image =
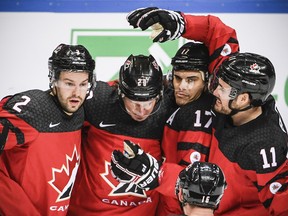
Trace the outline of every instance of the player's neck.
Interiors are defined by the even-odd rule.
[[[233,122],[233,123],[235,126],[239,126],[247,123],[255,119],[262,114],[262,110],[261,106],[259,107],[252,107],[252,108],[242,112],[238,112],[238,113],[232,116]]]
[[[190,216],[213,216],[213,209],[208,208],[204,208],[195,206],[190,206],[186,205],[188,206],[184,208],[184,211],[185,215]]]

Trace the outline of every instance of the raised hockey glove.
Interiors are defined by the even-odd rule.
[[[147,154],[136,144],[128,140],[124,140],[124,151],[123,153],[118,150],[113,150],[111,158],[111,172],[114,178],[123,183],[134,183],[140,187],[140,188],[145,190],[149,190],[153,189],[158,186],[159,163],[157,161],[154,157],[147,153]]]
[[[157,24],[157,30],[162,29],[158,26],[160,25],[163,29],[158,35],[154,37],[153,42],[159,42],[161,43],[170,40],[174,40],[180,37],[185,31],[185,23],[184,19],[179,11],[175,11],[160,9],[155,9],[149,11],[143,15],[139,19],[137,24],[135,24],[143,30],[146,30],[147,28],[152,27],[152,29],[155,24]]]
[[[141,8],[131,11],[126,17],[126,18],[130,25],[131,25],[135,28],[140,27],[137,24],[139,20],[142,16],[148,12],[149,12],[151,11],[159,8],[155,7],[148,7],[146,8]]]

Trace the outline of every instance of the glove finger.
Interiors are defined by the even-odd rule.
[[[170,31],[164,29],[164,30],[153,39],[153,42],[157,42],[161,43],[165,42],[169,39],[170,33]]]
[[[126,17],[127,21],[129,21],[131,19],[140,18],[146,13],[147,13],[152,10],[159,9],[156,7],[148,7],[146,8],[139,8],[130,12]]]
[[[111,158],[112,158],[116,161],[118,162],[121,157],[122,159],[122,155],[124,155],[118,150],[114,150],[112,153]]]
[[[162,23],[160,23],[160,20],[158,15],[159,11],[159,9],[155,9],[157,10],[153,10],[143,15],[139,20],[137,24],[142,30],[145,30],[154,24],[158,22],[162,25]]]
[[[112,152],[111,159],[111,165],[110,169],[111,174],[117,181],[122,182],[130,182],[134,177],[136,175],[131,172],[127,173],[127,171],[126,170],[129,165],[129,159],[128,159],[125,157],[123,155],[119,150],[115,150]]]
[[[130,12],[126,17],[126,19],[129,23],[131,25],[135,28],[139,27],[137,25],[138,20],[146,13],[152,10],[159,9],[156,7],[149,7],[147,8],[140,8]]]
[[[111,159],[111,166],[118,164],[122,167],[126,167],[130,164],[130,160],[123,155],[122,152],[119,151],[119,150],[115,150],[112,152]]]
[[[141,11],[145,10],[141,8],[139,9],[137,9],[129,13],[126,17],[126,19],[129,23],[131,25],[135,28],[139,27],[137,25],[137,23],[139,18],[141,17],[140,14],[142,14]]]

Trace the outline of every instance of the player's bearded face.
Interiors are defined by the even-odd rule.
[[[213,87],[215,88],[212,93],[216,98],[215,105],[214,103],[214,108],[217,112],[222,113],[228,115],[230,114],[232,110],[229,107],[229,101],[235,99],[231,97],[231,93],[232,87],[230,86],[220,78],[217,81],[217,86]],[[234,102],[233,100],[232,105],[235,105]]]
[[[54,94],[56,94],[61,105],[63,110],[68,114],[70,115],[78,110],[79,108],[83,103],[86,97],[87,92],[90,87],[90,83],[88,83],[88,73],[81,71],[83,72],[74,72],[64,71],[66,72],[61,72],[59,78],[55,83],[53,90]]]
[[[186,104],[199,98],[202,93],[205,86],[205,83],[202,77],[201,72],[197,71],[174,71],[173,80],[174,94],[176,102],[178,106],[182,106]]]

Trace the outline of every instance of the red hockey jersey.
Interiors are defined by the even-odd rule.
[[[84,120],[84,112],[82,108],[71,116],[66,115],[61,109],[56,100],[49,92],[45,92],[38,90],[30,90],[2,100],[0,107],[0,146],[3,150],[0,156],[0,215],[61,215],[66,216],[69,204],[71,192],[79,165],[80,156],[81,130]]]
[[[219,207],[215,212],[215,216],[237,215],[246,216],[250,215],[273,216],[284,216],[288,215],[288,204],[287,206],[288,194],[287,186],[288,184],[288,162],[287,158],[288,146],[288,135],[284,123],[281,118],[275,105],[275,101],[271,95],[270,98],[262,108],[263,112],[259,117],[243,125],[236,127],[231,124],[228,116],[217,117],[213,124],[216,130],[215,137],[219,143],[211,146],[209,161],[215,163],[220,166],[225,175],[228,186],[220,203]]]
[[[161,201],[159,205],[158,216],[165,216],[171,214],[179,214],[183,211],[180,208],[178,200],[174,197],[166,196],[167,194],[174,195],[174,188],[167,190],[171,185],[175,185],[175,180],[181,168],[177,169],[172,163],[176,163],[184,168],[189,164],[195,161],[207,161],[212,140],[212,116],[211,112],[213,96],[204,92],[197,100],[176,109],[166,122],[162,146],[166,164],[162,167],[161,186],[156,190],[166,195],[160,197]],[[218,17],[210,16],[201,16],[185,15],[186,31],[183,37],[204,42],[209,49],[210,60],[209,69],[210,72],[227,56],[239,51],[239,47],[235,30],[225,25]],[[171,175],[171,170],[178,171]]]
[[[276,108],[274,99],[271,97],[263,108],[264,111],[262,115],[253,121],[239,127],[234,127],[228,124],[222,125],[226,120],[217,117],[217,122],[221,124],[216,126],[216,139],[214,143],[220,142],[210,148],[209,161],[217,164],[222,168],[227,179],[228,186],[220,203],[220,207],[215,213],[215,215],[265,215],[288,215],[287,204],[288,195],[287,188],[287,133],[283,122]],[[187,32],[182,36],[192,39],[202,41],[208,46],[211,58],[210,72],[226,58],[227,54],[235,52],[239,49],[235,31],[229,27],[224,25],[219,19],[212,16],[208,16],[209,18],[185,15]]]
[[[93,92],[93,96],[85,102],[85,109],[86,121],[83,138],[83,155],[79,171],[73,193],[71,203],[69,210],[69,215],[92,215],[127,216],[136,215],[140,216],[155,215],[156,209],[158,204],[159,196],[158,192],[154,190],[150,191],[143,190],[134,184],[120,183],[114,179],[110,172],[110,164],[112,151],[116,149],[123,152],[123,140],[127,139],[139,144],[144,151],[153,155],[156,159],[161,160],[161,155],[160,144],[163,133],[164,124],[167,117],[168,104],[169,100],[165,97],[158,103],[152,115],[142,122],[138,122],[132,119],[126,111],[122,102],[119,98],[118,91],[104,82],[97,82],[97,86]]]

